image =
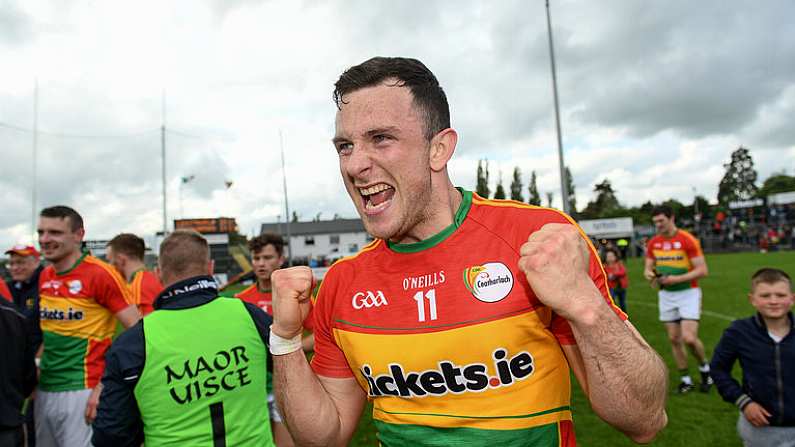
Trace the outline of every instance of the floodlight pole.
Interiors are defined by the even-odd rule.
[[[288,254],[287,258],[288,266],[292,266],[292,256],[291,233],[291,225],[287,190],[287,186],[285,162],[283,138],[282,130],[279,128],[279,134],[281,157],[283,180],[283,186],[286,220],[285,218],[287,238],[286,245],[288,250]]]
[[[556,71],[550,15],[549,0],[546,0],[546,10],[548,30],[548,37],[552,76],[554,103],[557,137],[559,165],[563,210],[566,214],[571,214],[572,210],[570,210],[568,185],[566,180],[565,167],[562,143],[561,129],[559,111],[559,104],[557,88],[557,82]]]
[[[32,153],[32,191],[31,218],[32,244],[35,244],[38,238],[37,235],[37,168],[38,124],[38,99],[39,93],[38,80],[36,77],[34,86],[33,117],[33,130]]]
[[[168,226],[167,213],[167,197],[166,174],[166,129],[165,125],[166,119],[166,98],[165,90],[163,90],[162,95],[161,136],[161,159],[162,203],[162,226],[163,237],[166,238]]]

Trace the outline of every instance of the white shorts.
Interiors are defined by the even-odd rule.
[[[88,399],[92,392],[91,388],[82,390],[57,392],[47,392],[37,389],[36,396],[36,403],[34,409],[35,414],[36,440],[37,445],[41,447],[89,447],[91,443],[92,429],[85,421],[84,415]]]
[[[681,320],[700,320],[702,293],[700,288],[691,288],[681,291],[671,291],[661,290],[658,292],[659,300],[659,319],[663,322],[677,322]]]
[[[268,407],[270,415],[270,419],[274,422],[279,423],[283,423],[283,420],[279,412],[278,407],[275,400],[275,394],[271,392],[268,396]]]

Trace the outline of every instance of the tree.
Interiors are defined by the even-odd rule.
[[[505,190],[504,189],[502,183],[502,174],[500,171],[499,179],[494,196],[493,198],[502,200],[506,198]]]
[[[510,186],[510,199],[516,201],[523,202],[524,200],[522,193],[522,186],[520,169],[516,166],[513,173],[513,179]]]
[[[733,201],[750,199],[756,196],[758,188],[755,184],[757,177],[757,173],[754,168],[753,160],[748,149],[741,146],[731,154],[731,161],[724,165],[726,172],[719,185],[718,196],[718,203],[725,205]]]
[[[546,192],[547,203],[547,207],[552,208],[552,202],[554,194],[553,192]]]
[[[769,195],[784,192],[795,191],[795,177],[789,176],[782,172],[783,173],[776,173],[767,178],[764,182],[762,186],[758,191],[757,195],[761,198],[766,197]]]
[[[476,193],[484,198],[489,198],[490,192],[488,185],[489,179],[488,160],[485,160],[485,168],[483,165],[483,160],[479,160],[478,163],[477,174],[477,178]]]
[[[532,205],[539,206],[541,205],[541,198],[537,188],[536,175],[535,171],[531,171],[531,177],[530,182],[528,188],[529,195],[528,199],[528,203]]]
[[[596,194],[596,198],[592,201],[589,202],[581,214],[590,218],[598,218],[605,217],[622,208],[616,197],[609,179],[605,179],[600,183],[595,185],[593,190]]]
[[[567,186],[568,193],[569,213],[573,216],[577,213],[576,203],[576,199],[575,190],[572,173],[567,165],[565,168],[565,178]]]

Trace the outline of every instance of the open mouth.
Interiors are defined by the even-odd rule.
[[[366,188],[358,188],[363,200],[364,209],[368,212],[377,212],[387,207],[394,195],[395,189],[391,186],[384,183],[379,183]]]

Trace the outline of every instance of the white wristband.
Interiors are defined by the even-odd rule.
[[[270,344],[269,348],[272,355],[285,355],[302,349],[302,336],[300,333],[291,339],[286,339],[281,337],[274,333],[272,329],[270,331]]]

